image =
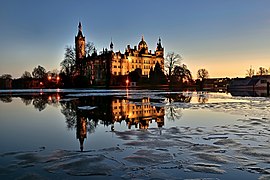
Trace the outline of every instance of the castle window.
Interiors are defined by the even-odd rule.
[[[116,64],[114,67],[115,68],[117,68]]]
[[[117,75],[117,72],[114,72],[114,75]]]

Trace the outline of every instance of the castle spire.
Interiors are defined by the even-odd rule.
[[[113,51],[113,44],[112,39],[111,37],[110,50]]]
[[[157,50],[161,50],[162,49],[161,40],[161,39],[160,36],[157,44]]]
[[[78,29],[78,31],[82,31],[82,27],[81,22],[79,22]]]
[[[82,31],[82,26],[81,22],[79,22],[78,29],[78,36],[83,36]]]

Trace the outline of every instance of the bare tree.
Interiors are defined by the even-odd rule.
[[[255,70],[253,68],[252,70],[252,65],[249,70],[248,68],[246,75],[248,76],[246,77],[251,77],[255,74]]]
[[[174,71],[175,66],[180,66],[182,58],[180,55],[174,52],[169,52],[166,57],[165,62],[165,66],[168,70],[168,74],[170,82],[171,84],[171,80],[173,69]]]
[[[64,59],[60,64],[61,68],[61,72],[63,72],[67,75],[70,76],[73,72],[75,70],[76,56],[75,50],[74,47],[68,46],[66,46],[65,51]]]
[[[86,44],[85,53],[88,57],[89,56],[94,52],[95,47],[93,42],[88,42]]]
[[[199,69],[197,73],[197,78],[203,80],[209,77],[209,74],[207,70],[205,69]]]
[[[260,67],[259,68],[259,69],[257,73],[257,75],[263,76],[261,75],[267,75],[268,74],[268,70],[266,68]]]

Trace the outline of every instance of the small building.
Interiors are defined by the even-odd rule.
[[[218,92],[219,92],[223,91],[221,92],[227,91],[228,86],[230,83],[230,78],[208,78],[210,79],[205,79],[203,83],[203,90]]]
[[[270,75],[257,75],[250,78],[251,77],[243,78],[238,78],[232,79],[232,80],[229,86],[229,90],[244,90],[248,91],[261,90],[267,90],[267,84],[270,83]]]

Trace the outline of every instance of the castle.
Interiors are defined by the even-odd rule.
[[[153,70],[158,62],[163,72],[164,70],[164,49],[161,43],[161,39],[159,38],[156,49],[154,52],[148,49],[148,46],[143,36],[138,45],[132,48],[128,44],[123,55],[120,51],[116,52],[113,51],[113,44],[111,41],[109,51],[107,48],[98,55],[95,49],[93,55],[86,55],[86,42],[82,32],[82,26],[80,21],[79,23],[77,36],[75,36],[76,65],[78,74],[83,75],[89,78],[89,84],[94,85],[119,85],[122,79],[135,70],[140,71],[141,76],[148,78],[150,73],[151,68]]]

